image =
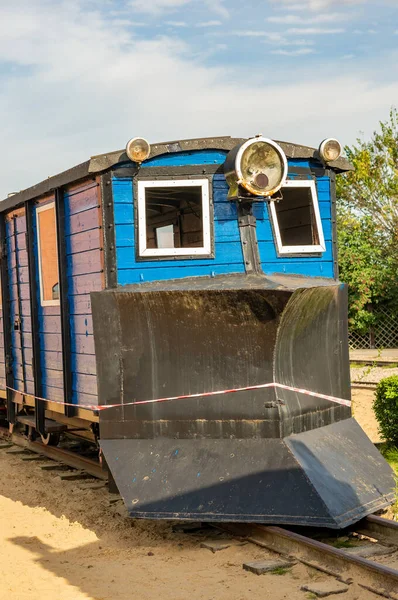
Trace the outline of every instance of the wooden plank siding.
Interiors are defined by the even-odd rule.
[[[39,245],[37,223],[37,210],[46,205],[56,201],[53,195],[36,201],[33,220],[33,227],[34,231],[33,240],[33,249],[35,260],[38,318],[40,355],[40,362],[42,378],[41,383],[41,392],[44,397],[50,400],[63,400],[63,374],[62,351],[61,326],[61,316],[59,304],[54,306],[42,306],[40,292],[39,269]]]
[[[245,271],[238,225],[236,203],[228,200],[228,186],[223,174],[215,174],[212,178],[213,210],[214,216],[214,258],[203,257],[175,260],[137,260],[136,253],[134,215],[133,181],[131,177],[114,177],[112,182],[115,207],[115,221],[118,285],[125,285],[149,281],[233,273],[241,273]],[[262,268],[266,274],[283,273],[334,278],[332,240],[330,181],[328,177],[318,177],[316,181],[320,211],[327,250],[320,256],[278,256],[268,209],[268,203],[263,201],[254,203],[254,213],[257,219],[257,232]],[[145,178],[145,167],[212,164],[224,162],[226,156],[218,151],[179,153],[172,155],[164,155],[143,164],[139,173]],[[306,160],[289,160],[289,179],[296,179],[304,170],[317,166]]]
[[[2,305],[2,297],[1,280],[0,283],[0,391],[6,391],[6,369],[5,358],[4,337],[4,321]]]
[[[7,265],[10,300],[11,350],[11,358],[15,389],[26,393],[34,394],[34,382],[32,366],[32,334],[30,302],[30,292],[26,237],[26,221],[24,209],[18,209],[6,215],[6,237]],[[19,275],[19,287],[20,295],[18,299],[18,273]],[[19,264],[19,270],[17,274],[17,264]],[[15,232],[14,229],[14,218],[15,220]],[[21,331],[22,333],[22,345],[21,342]]]
[[[236,204],[227,200],[228,188],[224,176],[215,174],[211,181],[214,211],[214,257],[200,257],[192,259],[168,260],[136,260],[133,187],[132,178],[112,178],[115,212],[115,223],[118,285],[124,285],[142,282],[205,275],[212,275],[245,272],[244,263],[239,233]],[[200,152],[180,153],[174,155],[159,157],[142,165],[141,172],[145,177],[145,166],[173,166],[223,163],[227,154],[217,151]]]
[[[334,274],[331,205],[330,179],[326,176],[316,178],[316,184],[319,207],[326,247],[326,251],[320,255],[310,256],[278,256],[270,219],[268,204],[263,202],[256,202],[253,209],[256,217],[257,227],[257,235],[262,268],[266,274],[281,273],[294,274],[306,276],[333,278]],[[296,161],[289,163],[289,180],[297,179],[296,167],[310,168],[312,164],[307,161]]]
[[[102,290],[104,286],[102,239],[100,212],[100,188],[97,180],[92,180],[67,189],[64,196],[65,213],[67,272],[71,336],[72,399],[74,403],[81,405],[97,405],[97,382],[94,341],[91,309],[90,292]]]

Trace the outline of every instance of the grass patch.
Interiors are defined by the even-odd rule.
[[[392,506],[393,516],[396,521],[398,518],[398,448],[392,446],[386,443],[380,444],[379,450],[386,460],[390,465],[396,475],[395,480],[396,484],[395,487],[395,501]]]
[[[355,547],[355,544],[350,540],[336,540],[336,541],[332,543],[332,546],[336,548],[350,548]]]
[[[398,368],[398,363],[394,362],[389,363],[383,364],[382,368],[385,369],[387,369]]]
[[[307,592],[305,596],[308,600],[312,600],[317,599],[317,596],[313,593],[311,592]]]
[[[395,472],[398,477],[398,448],[394,447],[387,443],[380,444],[379,450],[383,456],[387,461]]]
[[[284,575],[289,572],[289,569],[287,568],[281,567],[277,567],[271,571],[271,574],[280,575]]]

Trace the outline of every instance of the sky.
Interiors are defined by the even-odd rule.
[[[369,138],[380,120],[386,120],[391,106],[398,105],[398,0],[12,0],[0,0],[0,157],[1,161],[0,198],[31,185],[86,160],[91,156],[123,148],[130,137],[144,136],[152,143],[177,139],[226,135],[248,137],[261,133],[269,138],[316,146],[326,137],[336,137],[344,144],[352,145],[358,136]]]

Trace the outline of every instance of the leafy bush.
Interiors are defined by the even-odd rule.
[[[376,396],[373,406],[376,417],[379,424],[379,430],[383,438],[389,443],[393,445],[398,445],[398,376],[391,376],[381,380],[378,384],[376,390]]]

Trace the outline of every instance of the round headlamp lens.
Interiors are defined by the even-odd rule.
[[[342,152],[342,148],[340,143],[336,139],[331,138],[324,140],[321,144],[319,149],[321,156],[325,162],[329,162],[337,160],[340,156]]]
[[[279,188],[285,176],[285,165],[282,157],[275,147],[264,141],[259,140],[248,146],[244,151],[241,158],[240,166],[242,177],[241,184],[254,194],[263,195],[271,194],[274,190]]]
[[[134,162],[140,163],[147,159],[150,153],[150,145],[146,139],[137,137],[129,140],[126,146],[126,152],[129,158]]]

